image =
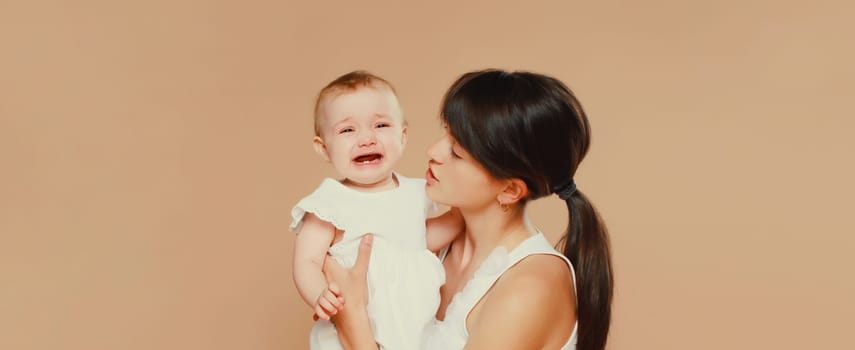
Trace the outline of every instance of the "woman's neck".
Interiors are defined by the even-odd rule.
[[[495,248],[502,246],[510,250],[531,235],[522,210],[514,213],[506,213],[497,208],[489,208],[481,212],[468,212],[461,210],[466,226],[465,234],[456,242],[460,248],[462,268],[473,264],[479,265]]]

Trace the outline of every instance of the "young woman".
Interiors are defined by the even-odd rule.
[[[590,128],[580,103],[563,83],[552,77],[534,73],[485,70],[464,74],[451,86],[444,98],[441,117],[447,133],[427,151],[430,158],[426,175],[428,196],[435,201],[458,209],[465,222],[465,230],[439,254],[447,275],[435,321],[427,329],[422,349],[604,349],[610,322],[613,281],[607,232],[591,203],[576,187],[574,176],[590,145]],[[334,319],[345,349],[377,349],[365,311],[366,291],[365,274],[371,242],[369,238],[362,242],[357,263],[349,271],[328,258],[325,268],[328,278],[340,287],[345,306]],[[528,201],[555,193],[566,202],[570,222],[561,244],[563,252],[559,254],[526,218],[525,211]]]

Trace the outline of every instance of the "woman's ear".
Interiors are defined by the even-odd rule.
[[[522,180],[517,178],[513,178],[515,179],[506,180],[506,183],[498,195],[497,200],[498,198],[499,203],[506,204],[514,204],[527,197],[528,193],[528,189],[526,183]]]
[[[316,153],[322,157],[326,162],[330,162],[330,158],[325,144],[322,138],[315,136],[313,140],[313,147]]]

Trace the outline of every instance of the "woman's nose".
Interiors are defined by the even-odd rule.
[[[432,144],[428,149],[427,154],[430,159],[439,162],[443,158],[442,153],[442,149],[444,148],[443,144],[447,143],[447,137],[443,136]]]

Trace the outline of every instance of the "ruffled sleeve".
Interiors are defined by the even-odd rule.
[[[312,213],[320,219],[330,223],[342,230],[345,223],[341,222],[347,217],[342,214],[337,205],[339,200],[335,195],[337,188],[336,184],[332,183],[333,179],[325,179],[321,184],[314,192],[300,200],[291,210],[292,221],[288,229],[293,232],[299,232],[303,219],[307,213]]]

